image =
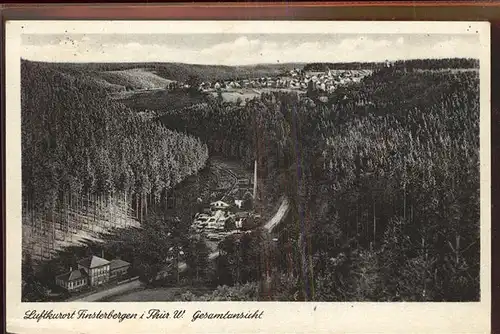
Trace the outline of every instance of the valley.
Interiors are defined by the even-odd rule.
[[[478,66],[474,60],[417,60],[374,63],[325,63],[240,66],[222,66],[163,63],[86,64],[22,62],[23,214],[23,299],[31,301],[150,301],[198,300],[439,301],[477,300],[479,288],[479,190]],[[87,257],[101,263],[122,263],[127,269],[114,281],[104,271],[101,287],[90,284],[67,285],[54,277],[86,279],[79,264]]]

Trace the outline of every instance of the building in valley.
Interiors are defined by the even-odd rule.
[[[130,267],[130,263],[127,262],[120,259],[115,259],[111,261],[109,266],[110,270],[110,280],[115,279],[119,279],[122,277],[126,276]]]
[[[127,275],[131,263],[118,259],[110,261],[100,257],[92,255],[78,261],[78,269],[74,270],[71,267],[69,272],[56,276],[56,284],[61,287],[71,292],[73,291],[77,291],[85,287],[93,287],[101,285],[110,281]]]
[[[225,210],[229,208],[230,206],[229,204],[222,201],[217,201],[210,204],[212,210],[216,211],[221,210]]]
[[[243,204],[243,200],[237,199],[235,199],[234,202],[237,208],[240,209],[241,209]]]
[[[242,229],[243,227],[243,225],[248,218],[249,217],[249,213],[247,212],[237,212],[235,215],[235,227],[238,229]]]
[[[110,262],[102,258],[95,256],[91,256],[86,258],[85,258],[78,261],[78,269],[83,269],[89,277],[89,286],[95,286],[100,285],[108,281],[109,281],[110,271]]]
[[[83,269],[79,269],[73,270],[73,268],[70,268],[70,272],[56,276],[56,284],[61,287],[69,291],[78,291],[84,287],[88,286],[88,277]]]

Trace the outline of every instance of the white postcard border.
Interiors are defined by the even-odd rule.
[[[488,333],[490,329],[491,281],[491,214],[490,109],[490,34],[489,23],[479,22],[334,22],[274,21],[59,21],[6,21],[6,230],[7,252],[6,308],[7,330],[14,333],[126,333],[258,333],[308,333],[312,332],[361,333],[383,332],[388,333],[416,332],[421,333]],[[87,303],[21,303],[21,170],[20,73],[20,50],[21,34],[78,33],[157,33],[163,31],[190,33],[334,33],[338,34],[353,33],[373,34],[384,33],[479,34],[481,43],[480,75],[481,107],[480,138],[481,218],[481,301],[466,303],[367,303],[283,302],[185,302]],[[120,323],[115,320],[43,320],[39,322],[22,319],[25,312],[29,309],[62,311],[66,312],[82,308],[107,311],[134,312],[141,314],[152,307],[168,311],[178,309],[187,310],[184,319],[146,320],[126,320]],[[209,312],[244,312],[256,310],[264,311],[263,320],[203,320],[191,321],[192,315],[197,310]]]

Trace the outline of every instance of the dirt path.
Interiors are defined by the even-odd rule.
[[[224,201],[225,198],[234,190],[237,185],[238,179],[235,173],[228,167],[224,164],[224,162],[218,159],[213,159],[212,164],[224,172],[228,174],[229,174],[233,181],[231,185],[221,198],[218,200]]]
[[[282,201],[280,206],[278,210],[275,214],[264,226],[264,227],[268,232],[272,232],[272,231],[277,225],[277,224],[281,222],[288,212],[289,210],[289,202],[288,198],[284,198]]]
[[[102,299],[116,295],[125,293],[129,291],[135,290],[142,287],[143,283],[137,280],[131,282],[122,284],[112,288],[98,292],[92,294],[75,300],[70,300],[73,302],[91,302],[98,301]]]

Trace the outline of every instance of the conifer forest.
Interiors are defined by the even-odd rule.
[[[54,283],[54,276],[76,267],[79,259],[92,254],[106,259],[119,258],[130,264],[129,277],[138,277],[142,290],[106,299],[110,301],[155,301],[163,290],[164,300],[195,301],[203,300],[342,301],[476,301],[480,299],[480,255],[479,62],[473,59],[426,59],[381,63],[316,63],[288,66],[260,66],[255,76],[252,69],[164,63],[124,64],[62,64],[21,60],[23,244],[23,301],[48,301],[73,297]],[[210,207],[228,204],[224,233],[216,234],[193,226]],[[334,88],[321,88],[321,79]],[[244,188],[242,178],[253,185]],[[237,101],[230,97],[241,92]]]

